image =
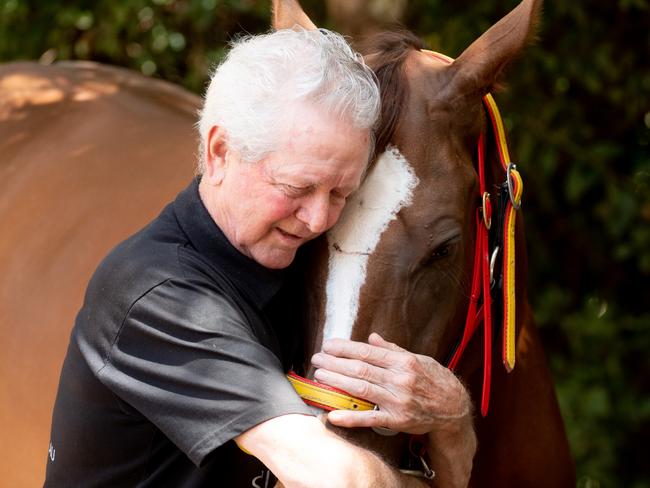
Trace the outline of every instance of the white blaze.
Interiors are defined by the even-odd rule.
[[[368,260],[378,244],[382,234],[403,207],[410,205],[413,191],[419,182],[409,163],[395,147],[389,147],[379,158],[367,176],[363,185],[348,201],[339,221],[327,234],[329,257],[326,291],[326,313],[323,340],[331,338],[350,338],[352,330],[358,311],[360,290],[365,281]]]

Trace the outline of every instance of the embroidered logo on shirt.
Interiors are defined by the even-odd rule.
[[[270,470],[262,470],[262,474],[252,479],[251,486],[255,488],[269,488],[269,485],[271,473]]]
[[[54,462],[56,453],[56,451],[52,443],[53,442],[50,442],[48,451],[49,459],[53,462]]]

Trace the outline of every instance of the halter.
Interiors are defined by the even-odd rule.
[[[511,372],[515,365],[515,331],[516,315],[515,292],[515,232],[516,210],[520,208],[523,183],[514,163],[510,161],[503,125],[496,103],[491,95],[487,94],[482,100],[492,127],[501,166],[505,174],[505,182],[496,187],[498,207],[496,226],[493,226],[493,214],[490,193],[486,191],[485,170],[485,140],[488,134],[483,132],[479,137],[477,166],[479,175],[479,186],[482,203],[476,213],[476,237],[473,274],[470,300],[463,335],[448,363],[448,368],[454,371],[470,340],[479,326],[483,323],[484,347],[483,383],[481,406],[481,414],[485,417],[488,411],[490,393],[493,331],[492,324],[493,302],[502,306],[496,311],[501,313],[502,361],[507,372]]]
[[[352,396],[346,391],[304,378],[291,371],[286,376],[293,387],[305,403],[327,411],[340,410],[372,410],[377,407],[372,403]]]
[[[523,189],[523,182],[515,164],[510,159],[504,127],[497,105],[489,92],[482,100],[493,135],[501,167],[504,172],[505,182],[496,187],[498,207],[496,226],[492,226],[493,214],[490,193],[486,190],[485,165],[486,137],[490,136],[487,129],[480,134],[477,146],[477,170],[479,177],[479,193],[482,202],[476,213],[476,236],[471,294],[463,334],[446,366],[454,372],[468,344],[482,322],[484,329],[484,355],[481,412],[483,417],[487,416],[490,395],[493,333],[492,321],[493,301],[501,306],[497,311],[501,316],[502,361],[507,372],[511,372],[515,365],[515,331],[516,315],[515,292],[515,212],[520,208]],[[448,65],[454,60],[440,53],[424,50],[423,51]]]

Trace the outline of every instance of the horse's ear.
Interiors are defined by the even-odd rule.
[[[272,27],[277,30],[282,29],[292,29],[296,25],[308,30],[314,30],[318,28],[316,26],[305,13],[297,0],[273,0],[272,3],[273,18]]]
[[[505,66],[517,56],[534,36],[541,9],[542,0],[523,0],[519,5],[471,44],[452,64],[453,80],[454,88],[462,93],[474,95],[478,94],[483,95],[489,91],[496,83]]]

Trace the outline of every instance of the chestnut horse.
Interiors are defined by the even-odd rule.
[[[98,261],[111,247],[152,218],[191,178],[196,145],[193,127],[201,100],[176,87],[123,70],[86,63],[66,63],[48,67],[18,62],[0,67],[0,168],[3,172],[0,211],[3,228],[0,253],[0,268],[5,278],[0,289],[0,333],[4,351],[0,356],[0,418],[3,428],[0,468],[7,486],[33,486],[42,482],[46,456],[57,456],[47,445],[52,402],[70,329],[86,283]],[[481,127],[480,96],[492,83],[485,77],[481,87],[459,86],[479,79],[478,74],[455,69],[459,66],[498,70],[519,48],[493,46],[485,35],[449,67],[417,51],[417,41],[408,36],[383,42],[368,60],[378,71],[386,100],[379,147],[391,145],[397,160],[407,162],[418,183],[411,187],[410,205],[399,210],[382,235],[367,263],[368,273],[358,295],[352,338],[365,339],[371,326],[414,352],[443,357],[457,337],[467,299],[467,274],[470,270],[476,177],[471,165],[474,141]],[[517,368],[509,375],[499,372],[494,375],[491,411],[487,418],[476,420],[480,444],[472,482],[475,486],[567,486],[574,475],[546,363],[527,308],[520,307],[517,318]],[[328,239],[321,239],[315,247],[323,247],[313,272],[322,279],[314,289],[312,319],[324,326],[327,282],[335,273],[328,269]],[[474,392],[480,391],[481,350],[472,343],[459,370]],[[276,9],[276,24],[305,22],[306,16],[290,1]],[[517,283],[524,283],[522,228],[519,224]],[[322,334],[315,332],[311,344],[316,348]],[[369,435],[373,448],[380,449],[376,435]],[[488,57],[493,49],[504,57]],[[525,294],[520,290],[517,299],[523,304]],[[383,168],[378,162],[370,177]]]
[[[478,39],[455,60],[421,50],[423,44],[410,33],[381,34],[368,45],[366,59],[379,77],[382,96],[382,117],[377,140],[378,155],[361,188],[350,198],[336,226],[314,248],[308,271],[307,323],[316,325],[308,339],[306,357],[321,349],[323,338],[341,337],[364,342],[372,331],[410,351],[434,357],[444,364],[461,338],[469,303],[477,220],[477,207],[481,205],[476,165],[477,141],[488,125],[482,107],[483,97],[492,89],[504,67],[525,47],[535,25],[542,1],[525,0]],[[521,211],[516,218],[516,292],[516,367],[509,375],[501,365],[493,365],[490,413],[476,422],[479,445],[471,480],[471,486],[575,486],[575,473],[552,381],[526,297],[525,282],[526,259]],[[383,437],[367,429],[337,429],[338,433],[379,452],[396,465],[406,448],[406,438]],[[468,384],[475,403],[481,403],[483,339],[476,336],[461,360],[459,372]],[[316,28],[294,0],[276,3],[275,27]],[[490,192],[504,181],[494,149],[487,161],[486,177]],[[352,395],[363,396],[363,391],[350,391]]]

